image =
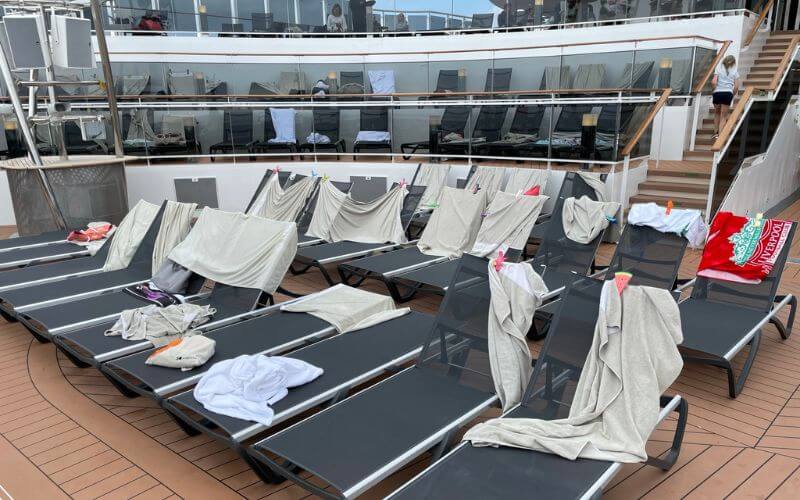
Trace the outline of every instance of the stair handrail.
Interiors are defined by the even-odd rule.
[[[772,80],[768,86],[758,86],[754,85],[746,86],[741,97],[732,111],[718,137],[710,149],[716,152],[715,155],[722,156],[730,143],[733,136],[741,126],[741,122],[747,108],[751,106],[754,95],[763,92],[769,94],[773,94],[779,89],[791,66],[791,61],[795,59],[800,42],[800,36],[793,36],[788,46]],[[774,94],[770,97],[774,98]]]
[[[654,120],[656,115],[664,106],[667,102],[672,90],[671,88],[662,89],[659,99],[654,103],[653,107],[643,121],[621,152],[621,156],[624,158],[630,155],[634,147],[636,146],[646,130]]]
[[[726,40],[719,49],[712,63],[707,69],[702,79],[698,81],[693,90],[693,94],[701,93],[707,84],[716,69],[725,55],[732,42],[730,40]]]
[[[746,47],[750,45],[755,37],[759,29],[763,24],[770,11],[772,10],[774,4],[774,0],[767,0],[762,6],[759,16],[754,26],[753,26],[743,44],[743,47]]]

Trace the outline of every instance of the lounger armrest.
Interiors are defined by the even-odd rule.
[[[662,410],[659,416],[659,424],[672,412],[678,413],[678,419],[671,447],[667,452],[660,457],[648,457],[646,464],[652,466],[657,467],[665,471],[670,469],[676,462],[679,456],[688,417],[688,404],[685,399],[677,395],[675,396],[661,396],[660,403]]]

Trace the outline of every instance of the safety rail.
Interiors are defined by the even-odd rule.
[[[647,129],[649,128],[659,111],[665,106],[671,93],[671,89],[663,89],[659,98],[643,121],[639,128],[631,137],[631,138],[620,154],[623,158],[628,157],[639,142]]]
[[[750,45],[758,32],[758,31],[767,20],[767,16],[771,13],[774,5],[774,0],[766,0],[761,7],[759,15],[754,25],[748,34],[744,41],[742,46],[746,47]]]

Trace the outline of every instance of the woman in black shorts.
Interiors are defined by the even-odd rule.
[[[736,67],[736,60],[733,55],[728,55],[723,60],[721,64],[717,69],[713,78],[712,83],[714,90],[712,96],[713,103],[715,110],[714,125],[715,123],[715,132],[714,139],[718,138],[720,131],[724,128],[735,93],[738,89],[740,76]]]

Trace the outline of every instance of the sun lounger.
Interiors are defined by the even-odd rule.
[[[759,284],[743,284],[700,277],[693,282],[691,296],[679,304],[684,338],[681,348],[684,359],[722,368],[726,372],[730,397],[735,398],[742,390],[752,367],[759,348],[763,328],[769,323],[775,325],[782,339],[787,339],[791,334],[798,301],[793,295],[778,295],[778,290],[794,234],[798,223],[794,221],[790,234],[769,275]],[[750,347],[737,377],[734,373],[734,360],[746,347]],[[785,324],[776,314],[786,306],[791,308]]]
[[[501,140],[488,142],[478,146],[478,154],[492,156],[519,156],[520,152],[525,150],[539,138],[539,132],[544,114],[545,107],[541,106],[519,106],[516,109],[509,132]]]
[[[482,144],[487,142],[498,141],[501,137],[501,131],[509,106],[503,105],[485,105],[480,108],[471,137],[467,138],[451,140],[444,140],[439,143],[439,152],[442,154],[451,154],[464,155],[473,151],[473,149]]]
[[[249,450],[253,458],[278,474],[321,496],[355,497],[431,448],[434,460],[440,456],[456,432],[498,400],[495,394],[487,355],[487,331],[490,294],[488,281],[487,260],[465,255],[449,292],[443,302],[423,349],[415,365],[369,388],[253,445]],[[330,486],[335,491],[328,491],[299,476],[293,469],[298,465]],[[342,460],[343,453],[355,459]]]
[[[306,151],[310,152],[327,151],[333,150],[337,153],[342,153],[347,152],[345,139],[340,138],[340,108],[314,108],[312,112],[313,116],[313,135],[319,140],[312,141],[308,137],[306,142],[302,143],[300,147],[301,152]],[[322,137],[327,138],[327,142],[322,142],[318,139]],[[337,160],[340,158],[337,154]]]
[[[336,284],[324,266],[396,248],[401,245],[393,243],[362,243],[351,241],[337,241],[339,242],[328,243],[300,248],[295,257],[295,261],[290,268],[290,272],[295,275],[302,274],[313,268],[319,269],[324,279],[331,285]],[[407,232],[425,188],[412,185],[408,187],[409,192],[405,198],[400,217],[403,228]]]
[[[0,240],[0,252],[26,247],[42,245],[46,245],[63,242],[66,238],[66,232],[63,230],[55,230],[35,235],[15,237],[2,240]]]
[[[550,454],[508,447],[479,447],[463,442],[389,496],[389,500],[416,499],[493,499],[518,497],[521,492],[536,492],[536,496],[544,498],[577,499],[599,498],[603,489],[621,468],[623,464],[600,460],[580,459],[572,461]],[[541,352],[522,403],[505,414],[503,418],[536,418],[551,420],[568,417],[575,388],[591,345],[597,317],[601,283],[577,285],[566,293],[552,333]],[[688,415],[688,404],[679,396],[661,396],[659,422],[675,411],[678,417],[671,446],[662,457],[650,457],[646,464],[668,471],[675,463],[679,455]]]
[[[155,399],[170,413],[188,434],[204,433],[231,447],[266,481],[275,482],[281,479],[250,458],[246,451],[245,441],[315,406],[334,403],[346,397],[352,388],[366,382],[415,358],[420,352],[434,317],[416,312],[358,331],[337,335],[328,323],[304,313],[277,312],[272,314],[220,329],[207,335],[216,341],[216,354],[202,367],[186,372],[144,364],[144,359],[152,353],[148,351],[109,362],[102,366],[103,372],[127,391]],[[193,385],[213,363],[245,354],[275,355],[324,337],[328,338],[289,353],[288,357],[302,360],[324,369],[323,376],[304,386],[292,389],[287,397],[272,406],[275,413],[271,426],[222,415],[205,409],[194,397],[192,389],[165,399],[165,397]]]
[[[356,155],[365,150],[387,150],[390,154],[392,151],[392,140],[389,122],[389,109],[384,107],[370,107],[360,109],[360,125],[359,132],[353,143],[354,160],[358,160]]]
[[[252,110],[248,109],[244,110],[225,110],[223,114],[223,141],[213,145],[209,148],[210,160],[215,161],[214,155],[219,154],[230,154],[248,152],[254,143],[253,138],[253,117]]]
[[[437,146],[432,151],[430,140],[421,141],[412,143],[405,143],[401,145],[401,151],[405,160],[409,159],[419,150],[426,150],[432,154],[438,153],[438,145],[448,136],[454,137],[456,136],[465,137],[467,123],[471,115],[471,107],[467,106],[447,106],[442,116],[440,126],[436,134],[437,138],[436,142]]]

